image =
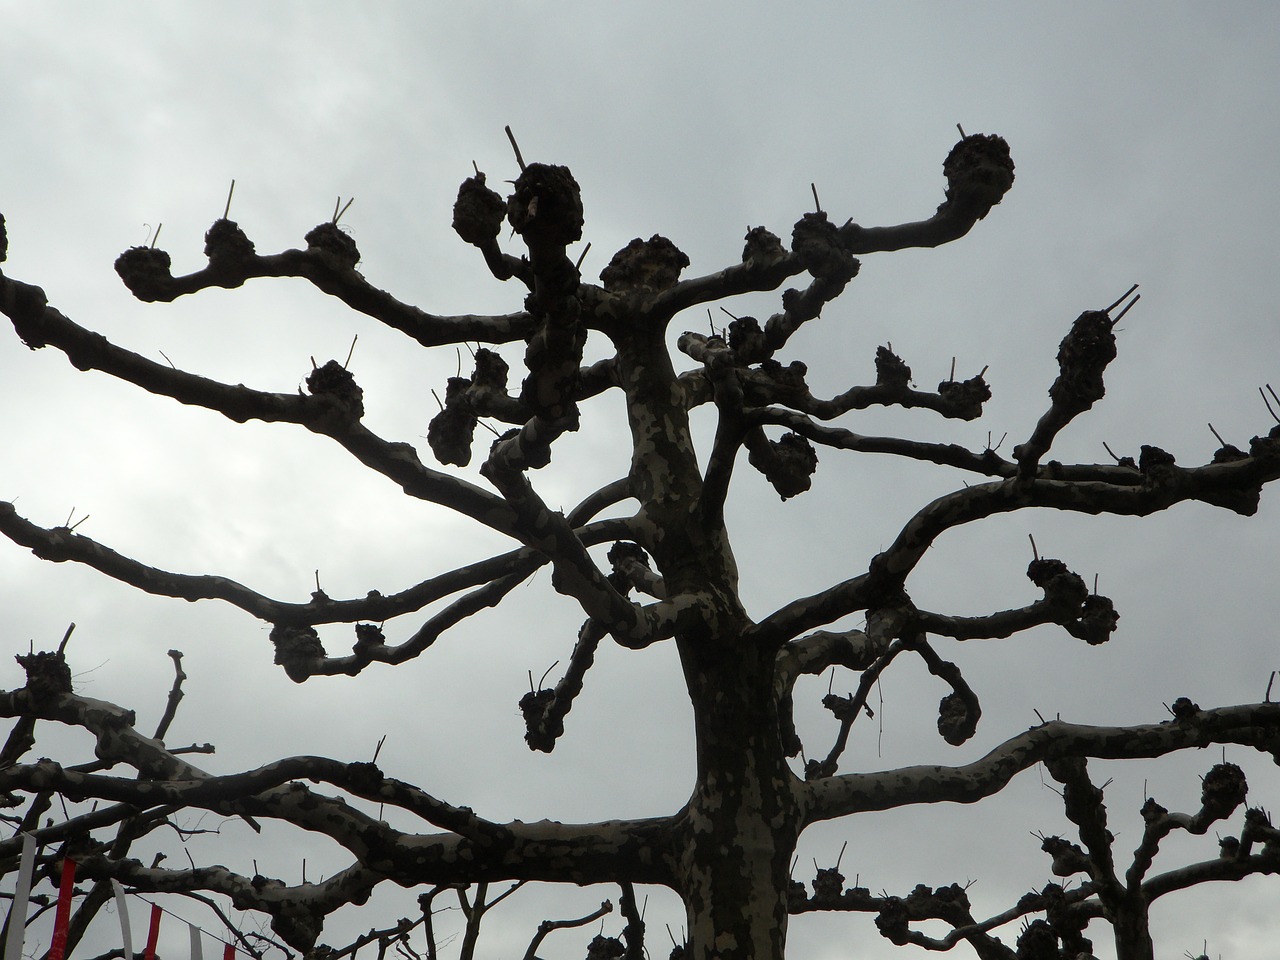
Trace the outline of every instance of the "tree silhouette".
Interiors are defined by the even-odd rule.
[[[982,958],[1088,956],[1090,922],[1110,924],[1119,958],[1153,957],[1147,909],[1158,898],[1210,880],[1230,880],[1280,869],[1280,835],[1257,806],[1206,859],[1154,874],[1153,861],[1168,834],[1220,828],[1245,803],[1245,773],[1224,759],[1205,774],[1200,810],[1175,814],[1149,798],[1141,810],[1143,833],[1132,856],[1119,849],[1088,759],[1149,758],[1222,743],[1253,747],[1280,762],[1280,703],[1206,709],[1181,697],[1147,724],[1097,727],[1047,719],[967,763],[842,772],[840,759],[878,679],[895,664],[917,658],[947,691],[938,706],[937,733],[953,746],[969,741],[981,718],[980,696],[937,642],[998,638],[1050,624],[1091,646],[1105,643],[1117,628],[1117,609],[1063,562],[1034,554],[1026,573],[1041,599],[980,616],[955,616],[918,607],[908,587],[930,545],[960,525],[1027,508],[1143,517],[1191,499],[1250,516],[1265,484],[1280,477],[1280,426],[1242,450],[1224,443],[1209,464],[1188,469],[1153,445],[1104,465],[1047,460],[1059,433],[1102,398],[1118,320],[1138,300],[1133,287],[1107,307],[1083,311],[1061,339],[1048,407],[1029,436],[1010,451],[856,433],[833,422],[872,405],[911,408],[962,422],[977,419],[991,393],[982,373],[918,390],[908,364],[887,345],[876,350],[873,381],[828,398],[812,394],[803,361],[785,358],[792,336],[846,290],[864,254],[942,245],[966,235],[1013,186],[1013,162],[1001,137],[964,134],[945,160],[946,198],[930,218],[889,227],[838,224],[819,206],[796,221],[788,244],[761,226],[747,231],[741,261],[709,275],[680,279],[690,260],[666,237],[632,240],[590,284],[569,249],[583,238],[584,208],[568,168],[524,161],[506,199],[477,171],[459,189],[452,226],[497,279],[524,291],[522,309],[505,315],[435,316],[367,283],[355,243],[334,218],[306,234],[306,247],[264,256],[226,214],[206,232],[206,268],[175,278],[168,254],[150,245],[125,251],[115,268],[135,298],[159,302],[264,277],[297,277],[428,348],[467,346],[474,369],[448,379],[426,437],[430,453],[377,434],[364,424],[364,392],[345,362],[315,363],[298,393],[273,393],[203,377],[130,351],[64,317],[39,287],[0,275],[0,307],[29,348],[56,347],[73,363],[235,420],[294,423],[331,440],[408,495],[464,517],[510,540],[510,550],[454,569],[432,571],[403,591],[336,600],[319,588],[304,602],[277,600],[222,576],[168,572],[62,526],[42,527],[0,502],[0,532],[47,561],[75,561],[156,596],[222,600],[269,624],[275,661],[293,682],[402,664],[424,654],[439,637],[549,567],[551,587],[576,602],[585,618],[555,685],[532,689],[519,701],[531,750],[554,750],[602,642],[637,651],[664,642],[677,647],[694,723],[697,780],[685,806],[663,817],[578,824],[495,822],[362,762],[299,755],[234,775],[209,775],[189,759],[207,746],[169,747],[162,740],[181,694],[181,655],[166,717],[151,737],[138,730],[132,711],[76,693],[64,650],[19,656],[28,683],[0,697],[14,727],[0,757],[0,787],[18,813],[0,855],[12,870],[23,832],[35,833],[42,851],[39,876],[50,879],[64,854],[91,883],[72,919],[72,946],[107,900],[109,878],[137,891],[192,893],[268,915],[282,949],[339,957],[375,941],[384,954],[422,926],[433,957],[432,904],[443,893],[458,897],[466,919],[461,955],[473,955],[484,913],[520,883],[618,884],[622,931],[591,942],[589,957],[641,957],[645,930],[633,887],[652,883],[674,889],[687,907],[687,938],[672,954],[696,958],[783,957],[789,916],[818,910],[869,913],[885,939],[939,951],[966,944]],[[963,885],[876,893],[826,866],[806,885],[794,877],[796,841],[820,821],[917,804],[979,801],[1038,763],[1058,785],[1075,837],[1041,837],[1056,882],[1030,892],[997,916],[976,918]],[[724,508],[740,458],[785,500],[807,493],[821,456],[871,452],[961,471],[970,481],[916,509],[891,543],[759,619],[746,614]],[[324,880],[292,884],[219,866],[143,863],[129,857],[131,846],[187,809],[207,810],[264,828],[276,821],[329,837],[349,853],[349,866]],[[539,470],[553,472],[555,443],[581,426],[581,408],[606,396],[621,397],[631,449],[630,470],[562,513],[538,492]],[[340,948],[320,946],[326,916],[367,899],[383,883],[422,888],[421,913]],[[839,729],[825,756],[806,752],[792,717],[796,681],[838,667],[858,675],[854,692],[823,698]],[[93,737],[97,762],[74,765],[29,758],[40,720],[81,727]],[[706,322],[702,310],[742,294],[774,292],[796,278],[767,320],[729,314],[723,330],[677,332]],[[544,922],[528,947],[531,958],[558,928],[590,924],[613,908],[609,902],[587,917]],[[330,654],[317,627],[352,624],[350,652]],[[690,412],[714,408],[714,435],[700,450]],[[493,346],[522,344],[525,373],[516,377]],[[54,797],[89,804],[44,821]],[[587,337],[609,345],[602,359],[586,360]],[[476,458],[486,487],[459,475]],[[778,554],[801,550],[779,525]],[[520,256],[503,248],[506,228],[519,236]],[[372,808],[399,810],[394,825]]]

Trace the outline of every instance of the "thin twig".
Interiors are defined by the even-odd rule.
[[[57,649],[57,654],[63,654],[70,638],[76,626],[74,622],[70,623],[61,640]]]
[[[229,219],[229,209],[234,191],[235,183],[234,177],[231,181],[227,199],[225,205],[223,218],[224,220]]]
[[[174,681],[168,696],[164,712],[153,736],[156,740],[163,740],[175,716],[178,706],[184,695],[182,684],[188,678],[182,667],[182,652],[172,648],[167,653],[173,661],[175,672]]]
[[[1119,298],[1102,312],[1110,314],[1111,310],[1115,309],[1118,305],[1126,299],[1137,289],[1139,285],[1135,283]]]
[[[538,684],[539,688],[541,688],[547,677],[558,664],[560,660],[557,660],[549,667],[547,669],[541,677]]]
[[[1266,390],[1270,393],[1272,398],[1276,400],[1279,405],[1280,403],[1280,397],[1278,397],[1275,391],[1268,382],[1266,385]],[[1269,412],[1271,409],[1269,402],[1267,405]],[[1277,420],[1280,420],[1280,417],[1276,417]],[[1277,416],[1273,412],[1273,417]]]
[[[1140,299],[1141,295],[1137,294],[1133,298],[1111,321],[1111,326],[1115,327],[1123,317]]]
[[[1270,415],[1280,424],[1280,418],[1273,409],[1262,387],[1259,387],[1259,392]],[[1269,383],[1266,388],[1270,389]]]
[[[513,149],[518,165],[523,173],[526,169],[526,165],[511,128],[509,124],[503,127]]]

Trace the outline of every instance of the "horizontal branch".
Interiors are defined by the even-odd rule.
[[[808,822],[920,803],[950,802],[971,803],[998,792],[1018,773],[1050,757],[1089,757],[1101,759],[1155,758],[1180,750],[1234,742],[1268,752],[1280,762],[1280,703],[1263,703],[1197,711],[1185,719],[1125,727],[1088,726],[1056,721],[1037,726],[1004,742],[976,762],[954,767],[934,765],[905,767],[897,770],[865,774],[845,774],[807,784]]]
[[[782,404],[823,420],[831,420],[852,410],[861,410],[876,406],[897,406],[907,409],[929,409],[945,417],[969,421],[979,417],[982,411],[981,400],[976,399],[982,391],[957,389],[946,392],[930,392],[917,390],[908,386],[889,383],[880,383],[869,386],[854,386],[830,400],[822,400],[809,395],[777,400]],[[966,384],[956,383],[954,387],[963,388]],[[946,386],[954,382],[944,381],[942,385]]]
[[[258,875],[246,877],[219,865],[182,870],[147,867],[135,860],[113,860],[102,854],[88,854],[77,857],[77,876],[96,880],[116,879],[131,890],[183,894],[205,891],[226,896],[237,910],[256,910],[268,913],[272,919],[271,928],[289,945],[300,951],[309,951],[319,936],[325,916],[344,906],[365,903],[376,886],[387,878],[374,869],[358,864],[337,871],[322,881],[288,886],[283,881]]]
[[[571,825],[547,822],[496,824],[479,819],[470,809],[444,804],[414,786],[386,778],[371,764],[347,764],[323,758],[293,758],[244,774],[215,778],[172,755],[160,742],[141,735],[134,729],[132,712],[115,705],[67,693],[43,694],[27,688],[0,693],[0,716],[30,716],[82,727],[95,736],[97,756],[133,766],[141,775],[137,780],[78,773],[47,762],[12,768],[4,773],[6,788],[58,789],[66,795],[125,800],[137,806],[169,805],[170,799],[222,812],[278,820],[327,836],[348,849],[375,874],[405,884],[520,879],[589,883],[629,879],[637,883],[671,883],[670,818]],[[332,783],[353,794],[380,803],[398,805],[449,831],[444,834],[406,834],[357,810],[337,798],[318,794],[298,781],[298,777]],[[15,855],[20,839],[0,841],[0,857]],[[169,874],[148,874],[153,880]]]
[[[348,373],[333,361],[312,373],[307,385],[313,390],[312,396],[268,393],[218,382],[163,365],[112,344],[105,337],[82,328],[43,301],[43,291],[5,279],[0,294],[0,307],[12,320],[23,341],[33,348],[51,345],[63,351],[78,370],[97,369],[157,394],[219,412],[236,422],[258,419],[270,422],[293,422],[335,439],[362,462],[398,483],[409,495],[450,507],[502,532],[509,532],[510,512],[499,498],[476,486],[424,466],[410,444],[384,441],[358,422],[363,412],[362,392]],[[19,298],[12,295],[19,286],[23,291]]]
[[[840,239],[850,254],[861,255],[876,252],[886,252],[913,247],[936,247],[964,236],[1000,202],[1014,181],[1014,166],[1007,143],[997,135],[966,135],[953,147],[942,167],[947,181],[946,199],[930,219],[890,227],[866,228],[850,222],[840,229]]]
[[[834,231],[844,254],[855,256],[914,247],[936,247],[962,237],[997,204],[1013,182],[1013,166],[1006,143],[999,137],[976,135],[963,138],[952,150],[943,166],[948,183],[946,198],[930,219],[884,227],[863,227],[850,221]],[[742,262],[712,274],[681,281],[654,297],[646,311],[654,317],[668,318],[690,307],[745,293],[774,290],[790,277],[808,269],[801,255],[785,251],[777,237],[758,227],[748,233]]]
[[[1249,457],[1187,469],[1163,461],[1147,471],[1098,466],[1060,467],[1045,465],[1035,479],[1012,478],[963,488],[934,500],[911,517],[891,546],[872,559],[868,573],[853,576],[811,596],[794,600],[758,622],[749,632],[762,641],[780,643],[882,602],[900,588],[933,542],[949,529],[994,515],[1030,508],[1049,508],[1095,515],[1146,516],[1192,499],[1251,516],[1257,509],[1263,485],[1280,478],[1280,427],[1266,437],[1254,437]],[[1053,479],[1081,476],[1099,479]]]
[[[349,250],[345,257],[319,246],[262,256],[251,252],[252,244],[241,255],[217,256],[209,242],[205,252],[214,253],[207,268],[179,277],[170,276],[168,254],[151,248],[133,248],[117,261],[117,268],[136,297],[145,302],[166,302],[210,288],[237,288],[251,278],[301,278],[358,311],[404,333],[425,347],[470,342],[503,343],[525,339],[534,326],[528,313],[490,316],[468,315],[448,316],[434,315],[399,300],[371,284],[356,270]],[[312,232],[322,245],[340,231],[326,223]],[[220,229],[238,230],[234,223],[222,219],[213,225],[206,241]],[[135,264],[126,263],[131,256]]]
[[[1031,507],[1048,508],[1098,515],[1148,516],[1184,501],[1195,500],[1219,506],[1247,516],[1257,511],[1262,486],[1280,477],[1280,433],[1275,437],[1255,438],[1253,457],[1187,469],[1168,463],[1143,476],[1141,485],[1122,485],[1110,482],[1039,479],[1013,479],[968,487],[940,497],[921,509],[908,523],[891,546],[872,561],[872,572],[900,585],[933,542],[946,530],[986,517]]]
[[[647,307],[647,313],[655,318],[669,319],[682,310],[704,303],[711,303],[730,297],[747,293],[773,291],[788,279],[803,272],[804,266],[796,255],[787,253],[779,246],[774,256],[748,259],[711,274],[680,281],[655,296]]]
[[[987,476],[1010,477],[1016,475],[1017,465],[999,456],[991,448],[979,454],[957,444],[943,444],[892,437],[864,436],[842,428],[819,425],[800,413],[776,408],[769,408],[750,412],[750,418],[755,421],[785,427],[815,442],[831,448],[868,453],[882,453],[935,464],[954,467]]]
[[[163,803],[235,813],[234,806],[242,802],[257,801],[253,806],[269,807],[265,794],[294,780],[328,783],[360,798],[404,809],[437,827],[484,844],[505,843],[510,838],[504,828],[477,817],[470,809],[452,806],[403,781],[385,777],[373,763],[345,763],[317,756],[289,757],[243,773],[184,780],[145,780],[79,773],[46,759],[0,771],[0,790],[51,791],[75,801],[94,799],[131,804],[141,810]],[[322,803],[330,798],[314,798]]]
[[[415,611],[442,597],[510,573],[531,571],[546,561],[531,550],[521,549],[459,568],[428,579],[403,591],[385,596],[375,591],[361,599],[335,600],[322,595],[307,603],[291,603],[271,599],[233,580],[215,575],[193,575],[169,572],[135,561],[88,537],[64,527],[43,528],[20,516],[11,502],[0,502],[0,532],[16,543],[31,549],[36,556],[52,562],[72,561],[85,564],[117,580],[156,595],[189,600],[217,599],[225,601],[266,622],[293,625],[310,625],[335,622],[382,621]]]

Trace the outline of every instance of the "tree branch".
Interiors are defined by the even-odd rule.
[[[132,293],[143,302],[166,302],[210,288],[237,288],[250,279],[265,277],[294,277],[308,280],[317,289],[344,302],[348,306],[410,336],[424,346],[476,342],[503,343],[524,339],[533,327],[528,313],[493,316],[436,316],[402,302],[368,283],[354,267],[360,256],[352,239],[331,223],[321,224],[307,235],[307,250],[290,249],[276,255],[260,256],[253,252],[253,245],[234,222],[223,219],[215,222],[207,233],[205,250],[210,262],[205,269],[177,278],[170,275],[170,256],[160,249],[133,247],[117,260],[116,269]]]
[[[1126,727],[1087,726],[1052,720],[1006,741],[979,760],[959,767],[917,766],[882,773],[845,774],[808,784],[809,811],[807,823],[854,813],[919,803],[944,802],[972,803],[1003,788],[1014,775],[1049,757],[1092,757],[1102,759],[1152,758],[1179,750],[1226,743],[1244,744],[1280,757],[1280,704],[1256,704],[1197,711],[1183,720]]]

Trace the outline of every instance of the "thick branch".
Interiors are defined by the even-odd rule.
[[[402,592],[385,596],[375,591],[361,599],[335,600],[322,595],[307,603],[288,603],[268,598],[234,581],[219,576],[178,574],[153,568],[122,555],[92,539],[63,527],[42,528],[18,515],[12,503],[0,501],[0,532],[45,560],[56,562],[73,561],[86,564],[109,576],[153,594],[190,600],[221,599],[269,623],[304,625],[363,620],[382,621],[413,612],[447,595],[509,575],[527,575],[547,560],[527,547],[499,555],[428,579]],[[619,536],[619,521],[608,521],[604,526],[583,531],[584,542],[595,543]]]
[[[879,773],[842,775],[806,785],[810,802],[808,822],[917,803],[948,802],[971,803],[1001,790],[1016,774],[1051,756],[1120,759],[1159,757],[1178,750],[1227,743],[1248,745],[1280,757],[1280,704],[1264,703],[1199,711],[1185,720],[1127,727],[1086,726],[1059,721],[1046,723],[1008,740],[977,761],[959,767],[917,766]]]
[[[638,649],[673,635],[675,616],[697,602],[691,597],[677,597],[644,607],[632,603],[613,586],[590,558],[583,543],[560,512],[551,510],[535,492],[522,472],[506,469],[491,458],[481,471],[504,495],[507,503],[518,515],[517,533],[527,544],[551,560],[553,567],[553,585],[557,591],[577,600],[587,616],[599,622],[621,645]]]
[[[305,250],[290,249],[275,255],[260,256],[252,252],[252,243],[238,255],[225,255],[218,249],[219,233],[230,234],[238,229],[233,222],[222,220],[215,222],[206,236],[206,250],[211,262],[205,269],[176,278],[169,275],[169,257],[163,251],[137,247],[122,256],[116,267],[135,296],[144,302],[169,301],[210,288],[237,288],[249,279],[264,277],[293,277],[306,279],[321,291],[342,301],[350,307],[406,334],[424,346],[473,342],[504,343],[523,339],[533,327],[529,314],[437,316],[405,303],[368,283],[355,268],[358,252],[353,255],[354,244],[337,244],[333,235],[340,232],[331,224],[323,224],[307,236],[316,243]],[[324,247],[345,247],[341,252]]]
[[[131,804],[141,809],[162,803],[219,810],[237,801],[255,799],[295,779],[332,784],[357,797],[402,808],[431,824],[482,843],[504,843],[510,838],[503,828],[478,818],[470,809],[451,806],[408,784],[385,776],[371,763],[342,763],[325,757],[290,757],[240,774],[181,780],[141,780],[75,772],[49,760],[13,767],[0,773],[0,789],[32,791],[51,790],[71,800],[99,799]]]
[[[998,137],[975,135],[962,139],[952,150],[943,166],[948,182],[946,200],[928,220],[883,227],[862,227],[850,221],[838,229],[839,242],[846,253],[854,256],[914,247],[935,247],[964,236],[997,203],[1013,183],[1013,166],[1006,143]],[[785,252],[775,236],[761,240],[761,227],[749,233],[742,263],[713,274],[680,282],[656,297],[650,307],[652,314],[669,317],[686,308],[744,293],[770,291],[807,268],[798,254]]]
[[[1255,439],[1255,455],[1228,463],[1217,463],[1187,470],[1167,463],[1147,474],[1141,486],[1123,486],[1099,481],[1015,480],[983,484],[947,494],[926,506],[910,520],[892,546],[872,560],[872,570],[901,584],[931,543],[946,530],[975,520],[1028,507],[1044,507],[1091,514],[1146,516],[1187,500],[1198,500],[1248,516],[1256,512],[1262,485],[1280,478],[1280,442],[1277,438]]]
[[[987,476],[1000,477],[1013,477],[1016,472],[1016,465],[1000,457],[990,448],[979,454],[957,444],[943,444],[892,437],[877,437],[860,435],[846,429],[815,424],[809,417],[796,412],[774,408],[750,411],[750,419],[756,422],[783,426],[823,446],[859,452],[888,454],[925,462],[954,467]]]
[[[1013,479],[968,487],[940,497],[916,513],[890,547],[873,559],[869,573],[845,580],[815,595],[793,601],[760,621],[749,633],[759,638],[779,643],[880,602],[881,598],[899,589],[931,544],[948,529],[983,518],[1030,507],[1050,508],[1092,514],[1146,516],[1187,500],[1198,500],[1245,515],[1256,513],[1262,486],[1280,477],[1280,427],[1267,437],[1254,437],[1250,457],[1187,469],[1163,461],[1142,475],[1140,485],[1115,483],[1105,480]]]

